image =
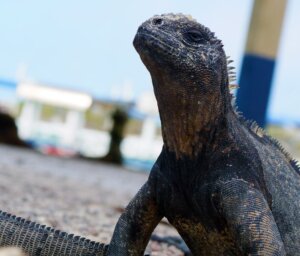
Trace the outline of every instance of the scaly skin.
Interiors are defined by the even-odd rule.
[[[265,135],[263,131],[255,125],[246,122],[233,110],[229,89],[227,61],[221,43],[208,29],[187,16],[170,14],[154,17],[141,25],[134,40],[134,45],[151,75],[161,118],[164,147],[151,172],[148,180],[128,206],[118,221],[108,252],[109,256],[135,256],[142,255],[153,230],[164,215],[178,231],[194,255],[198,256],[205,255],[300,255],[300,171],[298,165],[280,146],[276,141]],[[106,255],[108,246],[36,224],[0,211],[0,246],[19,246],[31,256],[68,255]]]
[[[58,256],[105,256],[107,253],[107,245],[91,241],[82,237],[76,236],[42,225],[0,211],[0,247],[13,246],[19,247],[29,256],[48,256],[53,255]]]
[[[167,14],[151,18],[140,26],[134,40],[134,45],[151,76],[160,114],[164,144],[162,151],[153,168],[148,180],[129,205],[117,224],[109,249],[109,255],[135,256],[142,255],[151,233],[162,217],[166,217],[178,231],[194,255],[300,255],[300,172],[296,162],[291,159],[274,140],[268,137],[260,128],[243,120],[234,110],[231,104],[227,61],[221,42],[205,27],[189,17],[182,15]]]

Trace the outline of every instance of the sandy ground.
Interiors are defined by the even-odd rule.
[[[27,150],[4,146],[0,146],[0,209],[7,212],[78,235],[84,236],[96,241],[109,242],[115,225],[123,209],[138,190],[147,179],[147,174],[127,170],[116,166],[74,159],[63,159],[46,156]],[[147,252],[152,251],[151,255],[184,255],[173,247],[169,247],[152,242],[148,247]],[[174,229],[165,224],[160,224],[154,233],[161,235],[178,235]]]

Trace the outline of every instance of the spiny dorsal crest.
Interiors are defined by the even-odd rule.
[[[242,115],[241,113],[236,110],[236,112],[241,122],[245,124],[248,128],[258,136],[274,146],[275,147],[284,155],[286,159],[291,165],[296,172],[300,174],[300,163],[292,157],[288,151],[284,148],[278,140],[272,137],[262,128],[254,121],[250,121],[245,119]]]
[[[239,87],[236,83],[233,82],[236,82],[236,74],[235,67],[230,64],[233,63],[233,60],[230,59],[230,56],[228,56],[226,57],[227,61],[227,70],[229,81],[229,87],[230,91],[240,88]]]

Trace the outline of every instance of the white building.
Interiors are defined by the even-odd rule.
[[[76,91],[52,87],[34,83],[20,83],[17,88],[17,93],[22,101],[22,108],[18,120],[19,133],[21,138],[31,141],[36,141],[76,151],[89,156],[101,156],[105,155],[108,149],[110,140],[109,131],[111,127],[110,113],[117,105],[112,102],[98,101],[92,98],[89,94]],[[162,142],[159,132],[159,125],[155,99],[153,100],[152,94],[144,94],[137,104],[136,111],[142,114],[143,118],[138,120],[141,127],[138,131],[134,131],[134,122],[130,122],[124,139],[121,148],[124,157],[128,159],[143,160],[155,160],[161,150]],[[86,117],[92,113],[96,121],[101,120],[97,125],[89,125]]]

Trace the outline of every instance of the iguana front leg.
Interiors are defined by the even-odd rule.
[[[108,256],[139,256],[143,254],[152,232],[159,222],[163,216],[159,212],[154,190],[149,181],[141,188],[141,189],[127,207],[125,211],[121,216],[116,226],[111,242],[109,246]]]
[[[220,210],[227,223],[229,230],[231,230],[234,235],[237,244],[240,248],[244,256],[245,255],[264,255],[262,256],[286,255],[283,243],[277,226],[268,204],[262,193],[246,182],[241,180],[232,180],[221,185],[220,192]]]

